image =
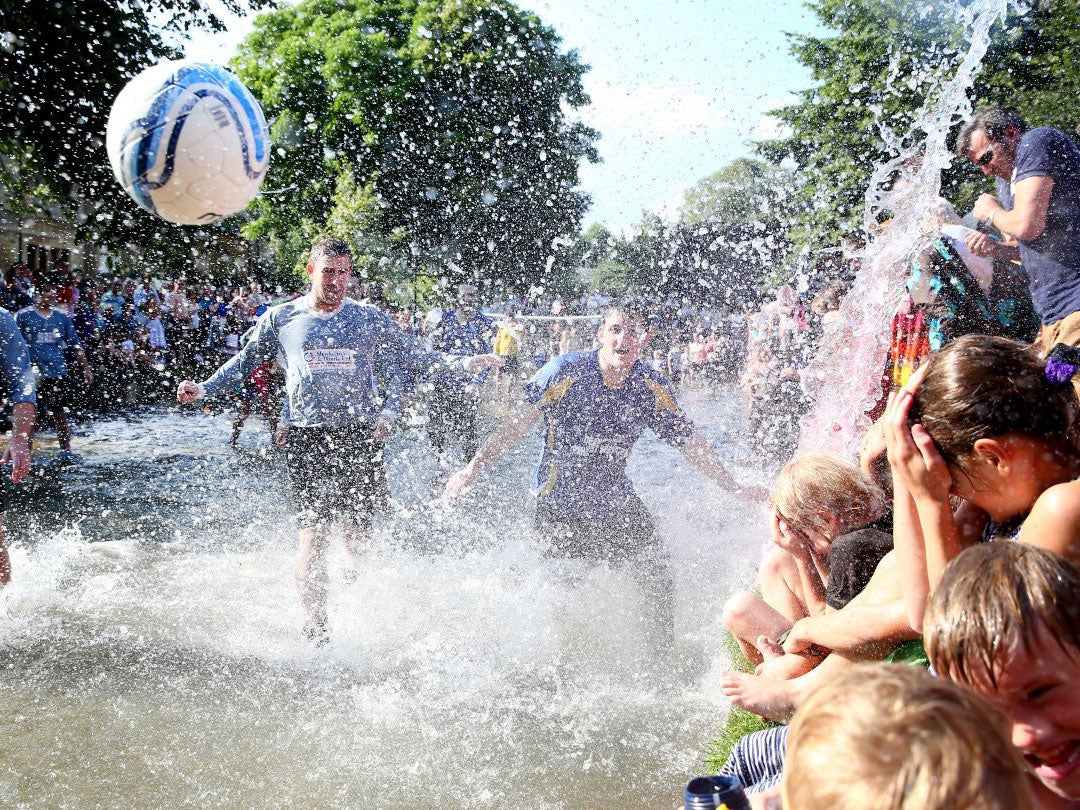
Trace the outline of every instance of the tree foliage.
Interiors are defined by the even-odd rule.
[[[942,76],[956,65],[961,31],[945,0],[916,4],[903,0],[819,0],[808,5],[831,32],[822,36],[792,35],[792,50],[798,61],[810,69],[815,85],[796,94],[799,102],[772,112],[786,128],[786,136],[759,144],[760,153],[774,162],[791,161],[801,182],[792,201],[791,237],[796,244],[814,248],[837,242],[842,233],[861,224],[864,196],[874,165],[892,157],[882,139],[882,131],[905,133]]]
[[[773,112],[787,129],[783,137],[759,144],[760,153],[774,162],[791,160],[801,181],[791,216],[791,237],[796,246],[815,248],[835,243],[842,232],[860,226],[864,196],[874,165],[892,157],[882,137],[907,132],[929,96],[958,65],[962,33],[951,7],[942,0],[914,4],[903,0],[816,0],[807,4],[830,32],[821,36],[791,36],[792,50],[798,60],[810,69],[815,85],[798,93],[798,102]],[[1019,109],[1033,123],[1075,131],[1077,116],[1074,111],[1080,80],[1073,56],[1080,44],[1080,6],[1071,0],[1036,0],[1028,10],[1012,9],[1003,24],[995,25],[990,46],[970,97],[976,108],[995,102]],[[956,161],[943,178],[943,193],[961,208],[969,206],[974,194],[988,188],[985,180],[961,161]]]
[[[477,277],[518,292],[564,268],[588,198],[577,189],[579,160],[595,160],[595,132],[568,119],[567,112],[588,103],[580,81],[585,69],[574,52],[561,53],[559,37],[536,17],[503,0],[310,0],[260,16],[233,65],[265,107],[276,146],[267,185],[280,193],[260,200],[248,234],[270,236],[284,262],[292,240],[301,242],[329,228],[363,245],[381,274],[421,271],[447,277]]]
[[[104,147],[106,123],[113,98],[130,78],[155,61],[180,55],[173,44],[194,28],[221,30],[224,25],[214,8],[236,13],[269,5],[270,0],[147,0],[141,3],[119,3],[112,0],[81,0],[72,3],[53,0],[5,0],[0,6],[0,178],[5,190],[4,206],[24,217],[44,216],[75,222],[85,238],[120,243],[137,240],[157,260],[183,262],[183,230],[147,214],[126,196],[113,177]],[[206,234],[195,234],[197,243]]]

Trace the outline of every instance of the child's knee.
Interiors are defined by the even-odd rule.
[[[728,630],[738,635],[739,631],[752,621],[762,604],[761,598],[749,591],[740,591],[729,598],[723,607],[722,619],[725,626]]]

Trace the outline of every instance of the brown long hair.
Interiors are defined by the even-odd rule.
[[[1077,453],[1077,400],[1072,384],[1052,385],[1044,374],[1045,364],[1034,349],[1013,340],[982,335],[967,335],[948,344],[931,359],[929,368],[914,400],[910,421],[922,424],[933,439],[947,464],[963,471],[978,439],[1018,434],[1041,440],[1054,449]]]

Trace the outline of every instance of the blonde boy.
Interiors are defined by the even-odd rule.
[[[1020,760],[1008,740],[1003,719],[974,694],[916,668],[900,665],[873,664],[853,666],[808,698],[796,714],[790,730],[782,791],[784,810],[963,810],[1021,810],[1032,807],[1033,797]]]
[[[833,541],[840,535],[866,527],[887,512],[887,499],[884,491],[857,467],[833,456],[808,452],[787,464],[778,476],[769,499],[772,536],[776,546],[767,552],[759,568],[760,597],[750,592],[739,592],[729,599],[724,608],[724,622],[752,663],[762,663],[763,657],[758,647],[759,636],[774,641],[787,632],[799,619],[824,612],[828,603],[829,553]]]

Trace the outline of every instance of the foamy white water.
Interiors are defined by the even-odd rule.
[[[56,469],[49,455],[13,522],[15,582],[0,595],[0,793],[12,807],[463,807],[674,807],[684,780],[695,772],[727,709],[713,682],[727,664],[721,646],[720,608],[728,593],[749,582],[765,536],[756,508],[733,501],[682,463],[676,451],[652,439],[640,443],[631,470],[673,556],[678,596],[679,660],[655,661],[637,636],[643,606],[628,574],[605,566],[547,559],[530,525],[526,482],[535,455],[532,443],[494,468],[480,489],[494,500],[449,508],[428,496],[435,469],[421,435],[400,433],[390,449],[395,508],[361,558],[354,583],[343,578],[352,561],[340,550],[331,561],[332,648],[313,652],[298,639],[301,618],[290,575],[296,541],[279,476],[259,453],[266,440],[252,419],[246,455],[227,450],[228,418],[161,412],[134,419],[96,422],[75,440],[83,462],[73,470]],[[735,402],[690,395],[688,408],[729,459],[739,453],[729,426]]]

